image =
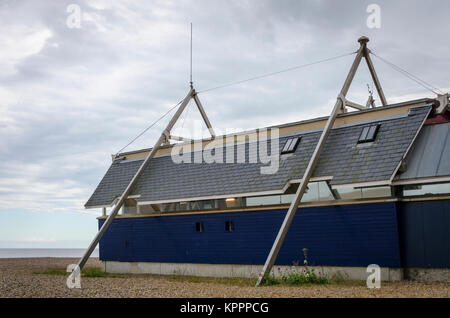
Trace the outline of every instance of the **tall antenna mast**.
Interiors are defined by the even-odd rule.
[[[193,88],[192,71],[192,22],[190,25],[190,87]]]

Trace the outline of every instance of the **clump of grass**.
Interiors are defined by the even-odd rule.
[[[344,272],[340,271],[335,271],[337,272],[333,273],[330,279],[330,283],[337,285],[354,286],[365,286],[366,282],[362,280],[350,280],[348,274]]]
[[[266,286],[271,286],[280,284],[280,281],[271,273],[267,275],[261,280],[261,284],[259,285]]]
[[[86,268],[82,270],[82,277],[111,277],[111,274],[103,272],[100,268],[94,267],[90,267],[92,268]]]
[[[82,270],[81,277],[87,277],[91,278],[96,277],[117,278],[122,278],[126,277],[125,275],[121,275],[108,273],[103,272],[101,268],[95,267],[87,267]],[[69,274],[66,269],[62,268],[48,268],[48,269],[41,271],[34,271],[33,274],[40,275],[59,275],[68,276]]]
[[[306,264],[303,269],[299,270],[296,266],[291,267],[291,269],[285,273],[281,273],[281,279],[285,284],[292,285],[316,284],[328,284],[329,280],[328,276],[320,272],[316,273],[315,269],[311,269]]]
[[[234,277],[208,277],[188,276],[174,275],[166,276],[162,275],[159,277],[167,279],[170,281],[178,282],[201,283],[208,283],[224,285],[230,285],[243,287],[252,286],[256,285],[256,279],[252,278]]]
[[[315,269],[312,269],[308,267],[307,255],[308,249],[304,248],[303,250],[304,260],[304,267],[302,268],[298,267],[298,262],[291,266],[289,270],[282,272],[280,267],[278,267],[278,275],[281,279],[281,281],[279,280],[272,274],[267,275],[263,280],[264,285],[273,285],[282,283],[288,285],[294,285],[317,284],[328,284],[330,280],[327,275],[320,272],[316,273]]]

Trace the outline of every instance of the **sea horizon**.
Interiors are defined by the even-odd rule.
[[[0,248],[0,258],[37,258],[54,257],[58,258],[75,257],[82,257],[86,251],[86,248]],[[97,247],[92,253],[91,257],[99,257],[99,252]]]

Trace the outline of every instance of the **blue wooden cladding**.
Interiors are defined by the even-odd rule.
[[[402,202],[398,211],[399,219],[402,266],[407,267],[436,268],[450,268],[450,200],[439,200],[437,201],[407,202]]]
[[[111,261],[140,262],[197,263],[222,264],[264,264],[287,210],[265,210],[248,212],[180,215],[153,217],[139,217],[115,219],[100,242],[100,259]],[[276,261],[277,265],[291,265],[296,262],[303,264],[304,257],[302,249],[306,247],[309,265],[348,266],[366,266],[373,263],[385,267],[401,267],[399,242],[397,206],[395,202],[383,203],[361,204],[304,208],[298,210]],[[226,221],[233,221],[233,231],[226,231]],[[203,222],[203,232],[196,232],[196,222]],[[99,220],[100,227],[105,220]]]

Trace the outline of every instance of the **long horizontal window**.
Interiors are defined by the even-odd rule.
[[[124,207],[124,214],[158,214],[172,212],[180,212],[218,210],[222,210],[238,208],[265,206],[287,205],[291,203],[295,196],[295,193],[299,185],[294,183],[284,194],[280,195],[254,196],[248,197],[232,197],[224,199],[218,199],[191,201],[184,201],[169,203],[145,205],[135,206],[135,200],[126,200]],[[311,182],[308,185],[301,202],[305,203],[324,202],[328,202],[336,200],[346,200],[363,199],[391,197],[391,190],[390,186],[363,188],[341,188],[333,191],[327,182]]]
[[[308,185],[301,202],[310,202],[329,201],[334,199],[333,195],[330,188],[326,182],[312,182],[308,184]],[[247,206],[258,206],[269,205],[286,204],[290,204],[295,197],[295,193],[290,194],[276,195],[269,196],[247,197]],[[291,190],[296,192],[298,185]]]
[[[450,183],[439,183],[437,184],[415,185],[407,185],[403,186],[403,196],[407,197],[412,196],[424,196],[449,194],[450,196]]]
[[[345,200],[349,200],[366,199],[374,198],[391,197],[391,186],[382,186],[380,187],[370,187],[362,188],[346,187],[335,190],[337,195],[339,199]]]
[[[180,212],[217,210],[221,210],[250,207],[268,206],[287,205],[291,203],[294,198],[299,184],[292,184],[285,194],[279,195],[254,196],[246,197],[233,197],[222,199],[218,199],[191,201],[184,201],[160,204],[138,205],[137,199],[126,199],[122,210],[122,215],[147,214],[157,214],[173,212]],[[329,202],[337,200],[355,200],[381,198],[388,198],[393,196],[391,186],[366,187],[362,188],[344,187],[332,190],[327,182],[311,182],[308,185],[301,202],[305,203],[324,202]],[[400,187],[402,197],[425,196],[435,196],[450,195],[450,182],[446,183],[427,184],[411,185],[405,185]]]

